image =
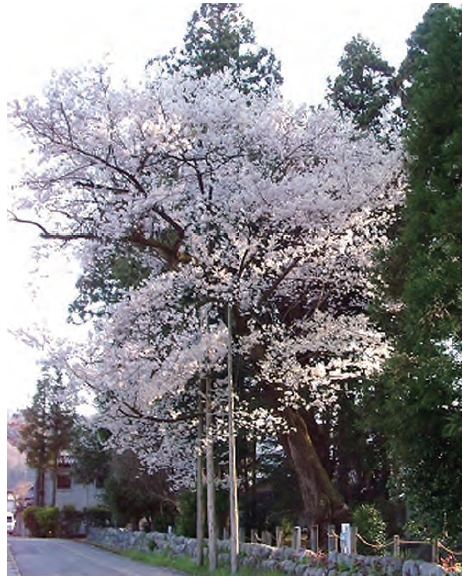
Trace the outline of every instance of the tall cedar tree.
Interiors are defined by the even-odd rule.
[[[387,107],[392,103],[395,93],[395,69],[384,60],[378,47],[358,34],[347,43],[339,63],[341,73],[333,80],[328,77],[328,89],[326,97],[329,103],[344,116],[352,121],[360,130],[368,130],[378,135],[383,134],[385,122],[384,113]]]
[[[213,3],[202,3],[199,9],[195,11],[188,24],[183,49],[172,49],[169,55],[151,59],[148,63],[148,67],[157,63],[168,73],[190,70],[198,77],[206,76],[229,69],[232,71],[234,80],[242,92],[255,91],[265,93],[274,85],[282,85],[281,64],[272,50],[257,45],[253,25],[242,13],[241,4]]]
[[[396,243],[387,256],[381,272],[384,280],[383,311],[390,334],[394,337],[397,351],[381,380],[384,386],[383,416],[399,471],[399,479],[415,520],[425,526],[431,534],[442,536],[448,533],[457,537],[461,530],[461,204],[461,11],[447,4],[432,4],[408,41],[408,54],[401,67],[402,96],[406,122],[405,139],[408,188],[402,224]]]
[[[19,451],[26,453],[27,464],[37,472],[36,493],[36,500],[38,505],[45,506],[45,472],[50,470],[53,480],[53,485],[51,498],[53,507],[55,505],[56,491],[56,475],[60,453],[69,446],[76,417],[74,408],[66,403],[64,399],[64,388],[61,373],[52,369],[46,369],[43,378],[37,382],[37,390],[33,398],[31,405],[22,411],[24,425],[20,431]]]
[[[144,518],[148,524],[148,529],[167,532],[168,526],[173,524],[175,511],[177,507],[175,495],[172,491],[165,472],[148,472],[133,451],[127,450],[120,454],[113,452],[110,458],[108,476],[105,482],[105,501],[120,524],[125,524],[130,522],[134,530],[138,530],[140,521]]]

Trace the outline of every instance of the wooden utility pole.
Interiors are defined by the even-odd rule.
[[[211,380],[210,376],[206,376],[205,402],[206,412],[206,450],[206,473],[207,495],[207,511],[208,533],[209,568],[212,573],[217,567],[217,539],[215,509],[215,473],[214,466],[213,443],[214,445],[212,426],[211,387]]]
[[[198,394],[198,432],[197,475],[197,501],[196,506],[197,515],[196,536],[197,542],[196,561],[198,566],[202,566],[204,562],[204,556],[203,552],[204,544],[204,483],[203,479],[204,471],[203,441],[204,433],[204,394],[203,387],[201,387]]]
[[[234,390],[233,367],[233,342],[232,321],[231,306],[229,302],[228,307],[228,408],[229,463],[229,494],[230,508],[230,555],[231,573],[236,574],[238,570],[239,552],[239,521],[238,508],[237,485],[236,454],[236,443],[234,421]]]

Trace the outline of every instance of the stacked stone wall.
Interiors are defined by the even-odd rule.
[[[350,555],[334,552],[324,555],[318,555],[304,550],[298,551],[288,547],[273,547],[268,545],[249,543],[240,543],[240,563],[247,566],[281,571],[289,575],[416,575],[446,575],[445,571],[440,565],[414,560],[405,561],[397,557],[389,556],[372,556]],[[136,532],[124,529],[112,528],[89,528],[87,538],[89,542],[117,551],[132,550],[147,552],[166,552],[173,556],[181,556],[196,557],[196,539],[156,532]],[[219,564],[228,564],[230,545],[229,540],[218,540],[218,556]],[[207,538],[203,552],[207,557]]]

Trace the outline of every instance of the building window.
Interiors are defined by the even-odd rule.
[[[58,467],[63,468],[68,468],[72,466],[75,460],[68,455],[64,453],[61,453],[58,457],[57,463]]]
[[[57,484],[57,489],[70,489],[71,487],[71,475],[66,473],[58,473],[56,482]]]

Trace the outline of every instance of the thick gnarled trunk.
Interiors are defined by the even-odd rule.
[[[294,467],[303,504],[303,510],[300,521],[307,526],[316,525],[323,525],[330,522],[336,523],[347,520],[349,516],[349,510],[342,497],[335,488],[321,462],[311,438],[305,421],[301,414],[293,409],[287,408],[284,413],[291,432],[281,435],[280,440]]]

